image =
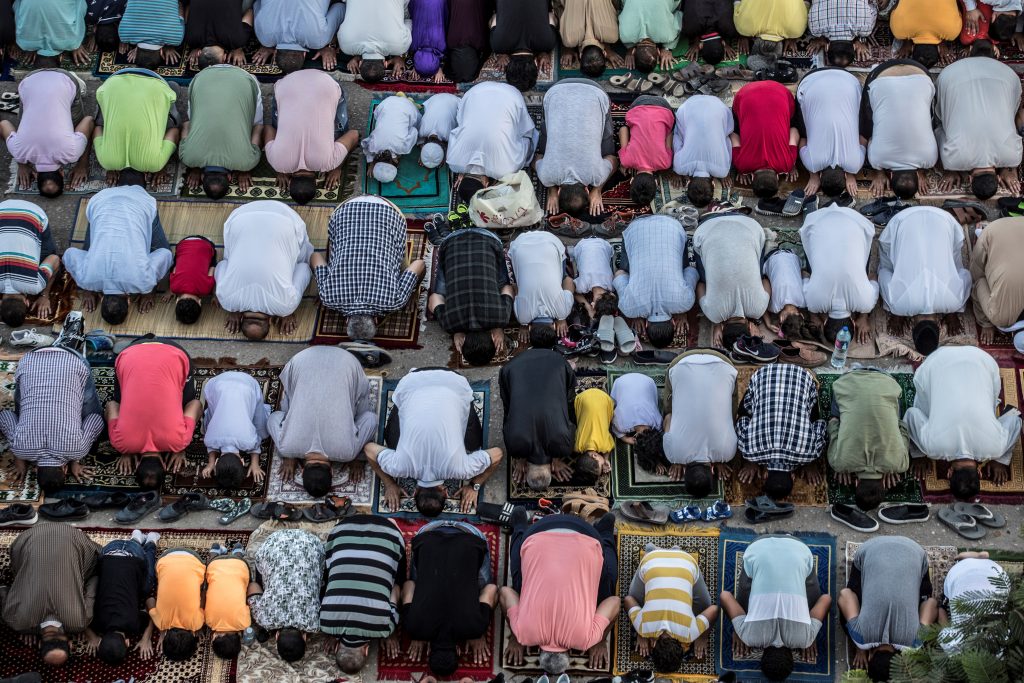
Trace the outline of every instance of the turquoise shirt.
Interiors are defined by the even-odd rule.
[[[619,32],[621,43],[630,48],[645,39],[649,39],[663,48],[671,50],[676,47],[680,34],[682,22],[682,14],[679,10],[680,0],[624,0],[619,19]]]
[[[81,46],[85,35],[85,16],[87,8],[86,0],[14,0],[16,35],[16,42],[19,48],[28,52],[36,52],[42,56],[55,56],[65,51],[75,50]]]

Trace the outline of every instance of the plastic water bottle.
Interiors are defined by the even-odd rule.
[[[849,345],[852,337],[848,327],[844,326],[836,336],[834,349],[831,359],[831,366],[837,369],[842,369],[846,364]]]
[[[242,644],[248,645],[254,642],[256,638],[256,634],[254,629],[251,625],[243,631],[242,638]]]

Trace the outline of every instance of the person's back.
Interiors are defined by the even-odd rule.
[[[1002,583],[1009,583],[1011,579],[1005,568],[998,563],[985,557],[967,557],[955,563],[946,576],[943,586],[943,596],[949,603],[949,614],[950,624],[940,632],[938,642],[947,654],[956,654],[961,651],[963,637],[962,626],[971,616],[970,610],[961,607],[960,601],[971,595],[983,594],[987,597],[1003,597],[1006,593],[993,585],[993,579],[998,579]]]
[[[258,452],[260,443],[266,436],[266,421],[269,414],[269,407],[263,400],[262,390],[254,377],[242,372],[225,372],[210,379],[203,385],[203,399],[206,406],[203,422],[204,443],[208,450],[222,453],[235,453]]]
[[[920,627],[919,608],[922,580],[928,571],[928,555],[917,542],[903,536],[878,536],[870,539],[858,548],[853,559],[853,567],[859,570],[861,579],[860,611],[856,621],[856,632],[868,643],[889,644],[900,647],[912,647],[918,643],[917,637]]]
[[[206,568],[201,560],[190,551],[181,549],[171,549],[163,553],[156,564],[157,589],[155,606],[149,609],[149,615],[158,631],[177,629],[193,632],[201,630],[205,622],[205,614],[202,602],[202,589],[206,576]]]
[[[761,38],[770,41],[780,41],[784,39],[795,39],[802,36],[807,27],[808,9],[802,0],[740,0],[736,5],[734,19],[737,32],[744,36]]]
[[[861,479],[880,479],[887,474],[906,472],[909,466],[908,442],[900,417],[900,402],[902,390],[897,381],[887,374],[879,371],[858,369],[841,375],[833,384],[833,402],[838,410],[839,424],[830,423],[829,463],[836,472],[853,472]]]
[[[812,0],[808,15],[808,28],[811,36],[823,37],[831,41],[852,41],[858,38],[870,36],[877,18],[878,5],[875,0]]]
[[[535,464],[545,464],[555,457],[567,457],[571,453],[574,435],[573,418],[569,412],[569,400],[573,393],[575,381],[574,373],[561,354],[549,349],[529,349],[515,357],[503,366],[499,373],[499,386],[504,409],[504,439],[511,459],[526,458]]]
[[[629,617],[640,637],[655,638],[665,633],[685,644],[691,644],[710,626],[707,617],[693,614],[694,582],[700,573],[696,557],[678,548],[658,549],[648,552],[644,555],[637,570],[637,576],[643,581],[645,598],[643,607],[635,607],[629,610]]]
[[[147,173],[154,173],[163,169],[176,147],[174,142],[165,138],[168,116],[177,96],[162,78],[133,73],[112,75],[95,92],[102,116],[102,134],[95,138],[94,145],[97,160],[103,168],[109,171],[118,171],[128,168]]]
[[[756,221],[746,216],[728,216],[709,220],[698,227],[693,236],[693,250],[699,255],[704,274],[706,290],[699,303],[704,315],[713,323],[721,323],[733,317],[759,319],[766,311],[770,297],[762,285],[761,272],[761,259],[765,244],[765,231]]]
[[[717,353],[694,353],[680,358],[670,366],[668,374],[671,391],[671,422],[664,435],[663,448],[669,462],[675,464],[728,462],[736,454],[737,438],[733,423],[733,410],[735,386],[738,372],[735,367]]]
[[[190,130],[179,146],[179,156],[183,164],[191,168],[218,166],[234,171],[248,171],[255,167],[262,155],[259,146],[252,143],[252,129],[257,115],[257,99],[262,97],[258,84],[252,76],[238,67],[224,65],[203,69],[194,77],[189,87]]]
[[[544,96],[544,116],[546,144],[543,157],[536,162],[537,177],[546,187],[574,183],[590,186],[602,186],[612,167],[602,154],[602,141],[605,136],[605,125],[611,102],[606,93],[593,82],[562,82],[549,89]]]
[[[288,75],[277,82],[274,87],[277,116],[276,137],[265,144],[267,160],[276,172],[289,174],[301,170],[324,172],[337,168],[348,155],[347,147],[336,142],[335,130],[337,105],[343,94],[341,87],[329,74],[316,70],[306,69]]]
[[[553,234],[545,231],[533,231],[520,234],[509,246],[508,254],[516,280],[517,291],[514,303],[515,315],[520,324],[528,324],[539,318],[549,318],[555,320],[565,320],[571,311],[573,299],[572,293],[563,288],[565,248],[561,241]]]
[[[1024,308],[1024,269],[1018,266],[1024,262],[1024,217],[1009,217],[993,221],[986,226],[974,246],[971,262],[971,273],[976,283],[974,292],[976,317],[983,322],[1002,327],[1009,327],[1016,323]]]
[[[338,42],[342,52],[367,59],[382,59],[396,55],[403,55],[409,50],[412,40],[411,25],[407,18],[409,0],[346,0],[346,15],[338,30]]]
[[[121,454],[133,454],[184,451],[191,441],[196,421],[185,415],[183,409],[183,389],[190,371],[190,360],[183,350],[169,344],[157,343],[140,343],[131,345],[116,357],[115,370],[120,389],[119,416],[108,421],[108,429],[111,443]]]
[[[874,226],[864,217],[852,209],[832,205],[809,215],[800,230],[800,237],[809,263],[810,277],[804,281],[804,295],[808,310],[817,313],[828,313],[837,318],[846,317],[854,312],[865,313],[872,310],[878,298],[878,284],[869,280],[866,268],[874,235]]]
[[[14,25],[16,32],[16,41],[19,48],[27,52],[34,52],[42,56],[56,56],[65,51],[74,50],[82,44],[86,31],[85,16],[87,8],[86,0],[14,0]]]
[[[825,423],[821,420],[812,419],[818,396],[817,378],[809,371],[793,364],[772,364],[759,369],[752,375],[742,402],[742,408],[746,414],[737,421],[738,449],[746,459],[766,464],[770,471],[790,471],[817,458],[825,444]]]
[[[300,529],[281,529],[272,533],[254,553],[253,558],[263,586],[263,592],[258,600],[249,599],[253,618],[260,626],[271,631],[288,628],[309,632],[318,631],[322,581],[325,564],[325,545],[316,534]]]
[[[659,318],[666,321],[673,315],[685,312],[693,307],[695,295],[692,287],[683,276],[687,237],[679,222],[669,216],[644,216],[633,220],[623,234],[623,247],[629,259],[629,278],[616,277],[614,285],[619,297],[619,307],[623,314],[630,318]]]
[[[678,39],[681,21],[677,11],[679,3],[674,0],[624,0],[619,15],[619,35],[621,43],[629,48],[647,38],[657,45],[667,45],[675,43]]]
[[[829,167],[837,166],[848,173],[858,173],[863,165],[865,151],[859,140],[859,114],[861,102],[861,84],[854,75],[840,69],[824,69],[812,72],[803,78],[798,86],[797,97],[806,129],[807,145],[800,150],[800,158],[807,169],[817,173]]]
[[[900,0],[891,11],[889,21],[891,30],[895,38],[903,40],[909,39],[916,44],[927,45],[937,45],[945,41],[955,40],[959,36],[962,26],[957,0]]]
[[[5,294],[19,293],[29,295],[38,294],[46,285],[48,279],[40,265],[48,254],[43,252],[55,253],[56,249],[49,226],[47,214],[35,203],[14,199],[0,202],[0,252],[4,253],[0,261],[0,293]],[[56,273],[49,273],[51,278]]]
[[[771,537],[758,540],[748,546],[743,557],[744,572],[751,580],[748,609],[745,617],[738,617],[733,620],[734,627],[745,644],[752,647],[774,647],[805,648],[813,644],[822,623],[811,616],[805,589],[807,579],[814,571],[814,559],[808,546],[798,539],[790,537]],[[737,624],[738,619],[743,619],[742,624]]]
[[[502,282],[507,282],[508,276],[501,242],[495,236],[467,231],[456,238],[447,240],[441,250],[439,264],[445,276],[445,302],[434,308],[433,315],[446,332],[451,333],[478,331],[505,327],[511,319],[512,300],[509,294],[501,294]]]
[[[307,44],[312,36],[322,33],[327,26],[327,9],[332,0],[258,0],[254,19],[254,30],[257,38],[261,45],[282,50],[296,50],[319,49],[324,46]]]
[[[676,112],[676,122],[674,130],[674,149],[673,170],[679,175],[697,177],[724,178],[729,174],[733,149],[728,136],[735,130],[732,112],[719,98],[707,95],[694,95],[686,99]]]
[[[48,172],[60,170],[63,166],[79,159],[87,147],[86,134],[74,131],[75,123],[72,118],[72,105],[80,95],[77,83],[72,77],[58,71],[37,71],[24,78],[18,87],[22,108],[18,129],[7,138],[7,146],[15,160],[22,164],[31,163],[37,172]]]
[[[533,144],[532,139],[535,125],[526,108],[522,93],[507,83],[483,82],[470,89],[461,99],[457,115],[457,127],[452,131],[447,151],[448,163],[453,173],[481,174],[493,178],[500,178],[521,169],[528,163]]]
[[[132,45],[149,44],[158,49],[163,46],[178,46],[184,41],[185,23],[180,13],[180,5],[178,0],[128,0],[125,11],[119,25],[119,36],[122,42]]]
[[[745,85],[736,93],[732,108],[737,122],[740,144],[732,150],[733,163],[739,173],[746,174],[768,168],[778,173],[787,173],[792,170],[797,158],[797,147],[790,142],[791,121],[796,107],[795,98],[784,85],[771,81],[762,81]]]
[[[936,89],[935,85],[928,73],[919,67],[896,65],[886,68],[882,65],[871,75],[875,77],[866,84],[867,106],[871,109],[872,129],[867,148],[867,158],[872,168],[890,170],[930,169],[938,160],[938,147],[932,127],[932,110]],[[885,70],[906,70],[898,75],[887,75]]]

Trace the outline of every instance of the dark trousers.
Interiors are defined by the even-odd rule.
[[[146,563],[146,580],[144,590],[144,597],[150,595],[156,586],[156,546],[152,543],[141,544],[134,540],[128,539],[126,540],[115,540],[108,543],[102,550],[101,555],[109,555],[116,551],[120,553],[126,553]]]
[[[186,406],[191,401],[196,400],[199,396],[194,380],[191,359],[187,351],[177,343],[171,340],[156,337],[151,333],[133,340],[129,346],[142,343],[159,343],[172,346],[182,351],[189,360],[189,366],[188,375],[183,390],[183,394],[182,407]],[[120,403],[122,399],[121,394],[121,390],[118,377],[115,372],[114,390],[112,400]]]
[[[603,565],[598,587],[598,603],[616,594],[616,585],[618,565],[614,536],[614,516],[610,514],[604,516],[593,525],[574,515],[558,514],[545,517],[533,524],[520,524],[513,528],[510,547],[510,569],[513,590],[522,592],[521,548],[526,538],[534,534],[555,529],[566,529],[590,536],[600,542],[603,556]]]

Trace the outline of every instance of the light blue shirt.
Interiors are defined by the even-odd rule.
[[[75,50],[81,45],[85,35],[85,17],[87,5],[85,0],[15,0],[14,7],[17,46],[28,52],[37,52],[42,56],[54,56],[66,51]]]
[[[686,252],[687,236],[678,220],[667,216],[653,215],[636,218],[623,233],[624,246],[629,262],[630,273],[615,278],[613,285],[619,297],[619,308],[628,318],[642,318],[652,322],[668,321],[673,315],[688,312],[695,303],[695,288],[698,278],[696,269],[684,267]]]
[[[254,31],[261,45],[282,50],[319,50],[328,44],[338,30],[345,15],[346,5],[340,2],[329,7],[331,0],[256,0],[254,7]]]

